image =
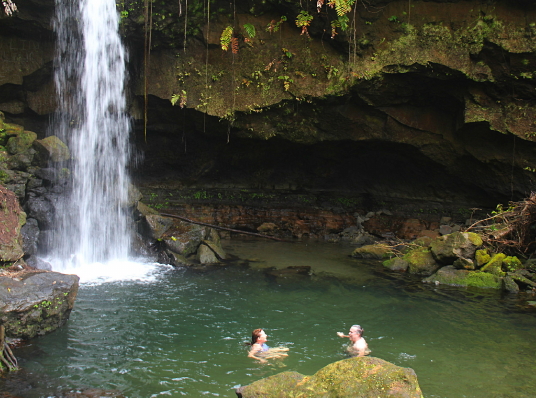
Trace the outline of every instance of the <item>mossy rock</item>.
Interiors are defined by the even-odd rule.
[[[23,152],[30,148],[33,143],[37,138],[37,133],[30,131],[24,131],[21,133],[14,137],[9,138],[7,142],[6,148],[9,153],[15,155]]]
[[[390,259],[386,260],[382,263],[384,267],[389,269],[392,271],[400,271],[404,272],[408,270],[409,264],[407,261],[402,258],[398,257],[395,257]]]
[[[411,274],[422,275],[431,275],[439,268],[439,264],[435,260],[430,250],[425,248],[421,248],[412,250],[402,257],[408,262],[409,266],[409,271]]]
[[[393,251],[391,247],[385,244],[377,243],[378,244],[366,245],[356,249],[352,252],[351,256],[356,258],[373,259],[383,259],[393,257],[394,255]]]
[[[459,270],[451,266],[447,266],[441,268],[433,275],[423,280],[424,283],[434,283],[438,285],[440,284],[453,286],[486,288],[498,289],[502,289],[502,279],[497,275],[490,273],[478,271]]]
[[[489,262],[484,265],[481,269],[482,272],[487,272],[496,274],[500,274],[501,271],[502,273],[502,265],[503,261],[506,257],[507,256],[503,253],[498,253],[493,256]]]
[[[474,233],[460,232],[454,232],[454,233],[443,236],[434,240],[430,246],[433,256],[439,264],[446,265],[452,265],[456,259],[461,258],[473,259],[477,248],[481,246],[483,242],[479,235]]]
[[[491,256],[488,253],[487,249],[480,249],[475,251],[475,259],[476,265],[477,267],[481,267],[487,263],[491,260]]]
[[[61,141],[58,137],[54,136],[49,136],[44,139],[40,140],[34,140],[33,145],[37,152],[37,157],[39,160],[41,165],[45,166],[49,161],[56,162],[60,162],[65,161],[70,159],[70,152],[66,144]]]
[[[521,261],[515,256],[506,256],[502,262],[502,267],[503,271],[511,272],[515,272],[517,270],[523,269],[523,265]]]
[[[513,279],[513,278],[508,275],[506,275],[503,279],[503,289],[511,293],[519,293],[520,290],[518,285]]]
[[[355,357],[330,364],[320,370],[313,376],[304,376],[295,372],[284,372],[258,381],[238,389],[236,394],[244,398],[258,398],[262,397],[279,398],[296,397],[327,398],[356,398],[360,397],[367,398],[423,398],[414,369],[400,367],[381,359],[373,357]]]
[[[473,261],[473,260],[462,258],[458,258],[458,259],[454,261],[453,266],[457,269],[473,270],[475,269],[475,265]]]

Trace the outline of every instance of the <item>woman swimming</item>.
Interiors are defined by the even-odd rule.
[[[284,353],[290,349],[283,347],[270,348],[266,343],[268,337],[264,331],[265,330],[258,328],[260,329],[255,329],[252,333],[251,348],[248,354],[248,357],[256,359],[262,363],[266,363],[268,359],[285,357],[289,354]]]

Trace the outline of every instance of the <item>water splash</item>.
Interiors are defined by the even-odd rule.
[[[129,145],[130,123],[125,110],[125,71],[126,55],[118,31],[119,18],[114,0],[56,0],[56,16],[54,25],[57,36],[55,75],[58,104],[52,132],[66,142],[71,151],[72,191],[59,206],[57,213],[59,219],[52,250],[56,260],[52,261],[54,269],[62,270],[68,267],[81,267],[88,264],[105,263],[127,260],[130,247],[129,221],[125,211],[128,195],[129,178],[127,168],[131,155]]]

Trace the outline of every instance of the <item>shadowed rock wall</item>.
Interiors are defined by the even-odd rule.
[[[348,30],[336,29],[334,39],[330,23],[336,20],[335,10],[325,5],[317,13],[317,2],[259,2],[211,3],[209,11],[168,1],[153,5],[151,56],[144,52],[144,2],[127,0],[119,4],[125,41],[130,51],[130,109],[134,123],[134,141],[142,157],[133,173],[146,196],[157,190],[261,190],[263,195],[312,194],[317,198],[331,194],[331,201],[318,200],[315,206],[328,209],[333,200],[351,198],[360,204],[343,209],[348,212],[384,206],[409,212],[452,213],[461,208],[492,208],[497,203],[520,199],[533,190],[536,166],[535,64],[536,6],[530,1],[360,1],[349,15]],[[4,64],[11,70],[0,78],[0,109],[10,119],[43,136],[54,105],[52,73],[53,37],[49,25],[53,1],[17,1],[20,12],[14,17],[0,19],[1,46]],[[221,49],[221,32],[232,25],[236,52]],[[299,11],[307,11],[313,18],[305,34],[294,24]]]

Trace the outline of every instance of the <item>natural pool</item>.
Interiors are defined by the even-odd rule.
[[[351,248],[321,243],[288,243],[254,240],[231,240],[223,243],[228,252],[247,261],[238,261],[232,266],[195,270],[160,267],[146,280],[82,284],[69,324],[54,333],[36,340],[16,352],[32,386],[14,382],[0,385],[0,390],[10,391],[23,398],[48,397],[61,391],[97,387],[123,390],[128,397],[207,396],[235,397],[234,388],[282,371],[292,370],[311,375],[327,364],[344,358],[345,339],[336,337],[336,331],[346,332],[354,322],[363,326],[372,355],[415,370],[425,397],[534,397],[536,381],[534,348],[536,344],[536,311],[518,306],[518,299],[493,292],[424,285],[403,275],[383,273],[381,264],[348,258]],[[290,357],[267,366],[247,358],[246,342],[253,328],[265,327],[271,345],[287,345],[290,349]],[[292,265],[310,265],[317,276],[284,279],[267,278],[261,269],[268,266],[282,268]]]

